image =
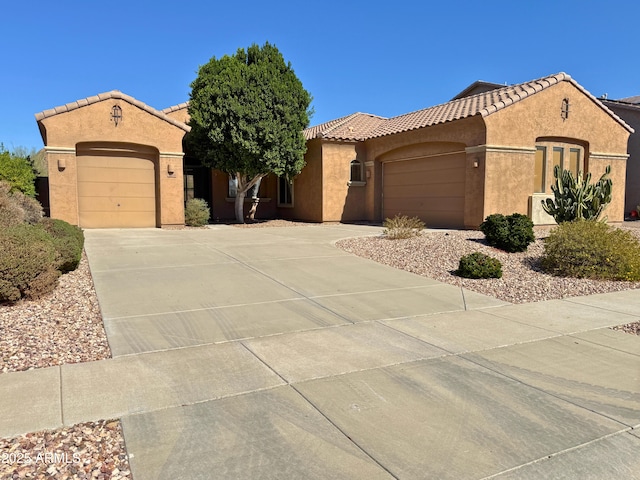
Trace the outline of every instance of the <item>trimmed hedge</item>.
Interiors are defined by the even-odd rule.
[[[544,253],[541,264],[544,270],[553,275],[581,278],[636,281],[640,280],[640,242],[631,232],[612,227],[604,223],[596,221],[577,220],[572,222],[563,222],[552,230],[544,245]]]
[[[82,230],[78,227],[61,220],[48,218],[43,218],[40,225],[52,238],[57,254],[57,267],[62,273],[66,273],[75,270],[78,266],[81,259],[84,243],[84,235]]]
[[[460,258],[459,267],[455,274],[465,278],[477,279],[490,278],[502,278],[502,265],[499,260],[491,257],[480,252],[475,252]]]
[[[55,289],[60,273],[56,267],[58,255],[52,237],[40,226],[24,224],[14,226],[0,230],[0,303],[7,302],[14,302],[23,298],[36,299],[51,292]]]
[[[489,245],[511,253],[525,251],[531,243],[535,241],[535,237],[533,231],[533,222],[526,215],[515,213],[508,216],[500,214],[493,214],[488,216],[479,228],[484,234]]]

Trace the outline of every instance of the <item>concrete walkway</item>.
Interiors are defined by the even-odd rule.
[[[331,243],[340,238],[380,233],[377,227],[334,225],[284,228],[242,229],[223,225],[204,230],[88,230],[86,247],[114,359],[0,375],[0,412],[0,437],[99,419],[121,418],[134,479],[280,478],[285,479],[485,479],[640,479],[640,338],[611,330],[606,327],[640,320],[640,293],[632,291],[515,306],[362,259],[336,249]]]

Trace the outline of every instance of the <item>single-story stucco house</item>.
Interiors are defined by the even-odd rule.
[[[264,178],[256,194],[259,200],[257,218],[284,218],[318,222],[379,222],[396,214],[420,217],[430,227],[476,228],[489,213],[528,213],[536,223],[549,223],[550,219],[541,209],[540,200],[551,193],[554,165],[592,173],[596,180],[610,164],[614,197],[606,212],[610,221],[624,220],[628,139],[634,128],[565,73],[561,73],[516,85],[506,86],[484,82],[476,82],[446,103],[389,119],[360,112],[305,129],[307,148],[305,169],[291,182],[271,175]],[[50,215],[87,228],[179,225],[184,222],[183,209],[185,198],[202,197],[210,203],[213,221],[233,218],[234,179],[224,172],[201,167],[196,159],[183,156],[182,139],[189,130],[187,103],[158,111],[116,90],[39,113],[36,117],[45,145],[49,174]]]
[[[629,138],[627,150],[629,155],[627,164],[626,183],[625,205],[624,209],[626,213],[639,209],[640,203],[640,96],[635,96],[618,100],[600,99],[605,105],[613,111],[636,131]]]

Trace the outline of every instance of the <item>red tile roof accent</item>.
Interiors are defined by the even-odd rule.
[[[189,102],[183,102],[183,103],[163,109],[162,112],[166,114],[176,111],[188,108]]]
[[[629,131],[633,132],[632,128],[567,74],[562,72],[557,74],[515,85],[508,86],[471,96],[459,98],[443,104],[409,113],[388,119],[367,114],[358,113],[337,119],[305,130],[305,138],[310,139],[319,137],[346,140],[364,140],[409,131],[479,115],[486,117],[545,89],[564,81],[568,81],[590,98],[602,109]],[[363,121],[363,116],[368,117],[367,121]]]
[[[46,110],[35,115],[37,121],[39,122],[44,119],[55,115],[68,112],[95,103],[112,99],[117,99],[125,101],[163,120],[187,132],[191,129],[189,126],[181,122],[175,120],[169,117],[164,113],[155,109],[144,103],[136,99],[117,90],[103,93],[50,109]]]
[[[371,132],[388,119],[378,116],[359,112],[327,122],[322,124],[304,129],[305,140],[309,140],[315,138],[323,138],[337,140],[349,140],[354,141],[365,140]]]

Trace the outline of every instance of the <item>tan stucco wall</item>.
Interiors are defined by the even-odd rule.
[[[47,146],[64,147],[72,147],[81,142],[124,142],[156,147],[161,152],[182,152],[182,141],[185,131],[121,99],[108,99],[40,120],[46,130]],[[122,110],[122,118],[116,126],[111,117],[111,110],[114,105],[119,105]]]
[[[41,129],[45,131],[46,151],[49,173],[51,217],[68,221],[73,224],[78,224],[76,149],[80,143],[100,143],[117,150],[121,146],[128,149],[135,149],[137,144],[143,150],[153,149],[159,152],[156,187],[159,195],[158,206],[158,226],[184,224],[184,203],[183,187],[182,140],[186,131],[122,99],[107,99],[94,103],[40,119]],[[113,105],[118,105],[122,110],[122,117],[117,126],[110,117]],[[59,159],[64,159],[65,169],[58,168]],[[171,163],[173,173],[169,173]]]
[[[322,140],[316,139],[307,142],[307,151],[304,157],[306,164],[299,175],[294,178],[293,187],[293,207],[278,207],[278,214],[281,218],[303,220],[314,222],[323,222],[323,149]]]
[[[567,141],[585,145],[586,170],[597,180],[607,164],[612,166],[613,197],[606,213],[610,221],[623,221],[627,142],[629,132],[594,101],[569,82],[561,82],[504,109],[485,117],[487,128],[487,148],[497,146],[521,149],[533,149],[538,138],[555,138],[563,142]],[[511,154],[498,152],[487,154],[486,163],[485,203],[484,216],[494,213],[527,213],[528,199],[532,193],[532,178],[534,170],[534,153],[516,152]],[[563,120],[561,113],[562,101],[568,97],[570,104],[569,118]]]
[[[349,186],[351,170],[350,165],[352,160],[358,160],[364,163],[364,159],[358,157],[357,147],[356,143],[341,143],[325,142],[322,147],[323,162],[322,183],[323,212],[322,221],[351,221],[362,220],[364,216],[365,185],[355,184]]]
[[[49,149],[45,150],[45,156],[48,166],[49,188],[50,216],[53,218],[64,220],[74,225],[78,224],[77,174],[77,166],[76,161],[75,148],[68,149]]]
[[[627,148],[629,156],[627,161],[626,180],[625,203],[625,212],[629,214],[632,210],[636,210],[640,204],[640,106],[624,106],[608,101],[607,106],[611,109],[636,131],[630,135]]]
[[[481,145],[485,143],[485,126],[481,117],[472,117],[451,123],[441,124],[408,132],[367,140],[365,144],[367,160],[375,162],[367,167],[371,172],[371,177],[367,179],[366,206],[365,204],[366,220],[379,222],[383,220],[382,203],[382,163],[400,158],[414,157],[456,151],[462,151],[471,146]],[[474,160],[483,158],[483,154],[467,155],[465,178],[465,189],[464,224],[459,227],[476,227],[482,220],[480,212],[483,212],[484,176],[484,162],[479,162],[479,168],[473,166]]]
[[[188,113],[188,109],[189,108],[185,107],[180,109],[168,112],[165,112],[166,116],[167,116],[172,119],[183,123],[188,124],[190,117]]]

